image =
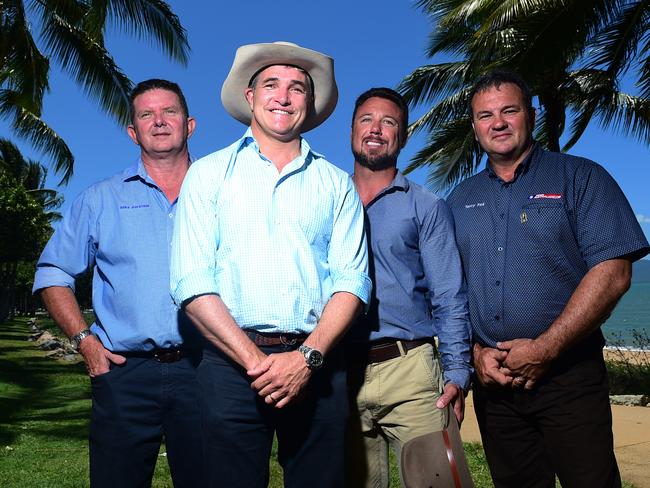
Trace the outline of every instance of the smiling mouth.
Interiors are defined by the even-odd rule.
[[[375,139],[367,139],[363,141],[364,144],[370,147],[380,147],[384,145],[385,144],[384,141]]]
[[[287,110],[277,109],[272,109],[271,112],[275,114],[284,115],[291,115],[291,112],[285,111]]]

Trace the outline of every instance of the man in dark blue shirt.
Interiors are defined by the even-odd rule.
[[[433,461],[434,453],[426,449],[410,449],[411,441],[443,430],[452,410],[460,423],[464,413],[464,392],[468,388],[470,373],[470,328],[467,310],[467,300],[460,259],[454,236],[452,216],[444,200],[406,179],[396,168],[399,152],[407,141],[408,109],[400,94],[386,88],[374,88],[362,94],[357,100],[353,114],[351,140],[355,160],[353,180],[365,209],[373,292],[368,313],[359,318],[349,333],[348,363],[351,386],[352,419],[349,440],[347,486],[387,487],[389,483],[388,460],[388,444],[401,460],[403,479],[414,475],[404,471],[404,465],[415,466],[418,473],[417,486],[440,480]],[[442,372],[438,361],[433,336],[438,335]],[[460,447],[460,467],[465,468]],[[438,452],[447,456],[444,446]]]
[[[479,80],[470,94],[472,123],[477,140],[489,157],[486,169],[461,183],[448,198],[456,223],[457,240],[468,282],[470,314],[475,342],[473,352],[478,383],[473,387],[475,408],[491,473],[496,487],[554,487],[556,474],[563,486],[620,487],[620,477],[614,455],[606,371],[602,354],[604,342],[600,327],[630,285],[631,263],[649,252],[648,244],[627,201],[617,184],[602,167],[586,159],[546,151],[531,139],[535,116],[529,89],[515,73],[496,71]]]

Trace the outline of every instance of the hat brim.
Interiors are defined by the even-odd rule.
[[[318,52],[288,43],[262,43],[242,46],[237,50],[232,67],[222,87],[221,94],[221,100],[227,112],[237,120],[246,125],[250,125],[252,115],[251,110],[245,95],[245,91],[253,75],[263,68],[273,65],[291,65],[299,67],[309,73],[314,85],[314,103],[301,128],[301,132],[306,132],[316,127],[325,121],[335,109],[338,98],[338,91],[334,75],[333,59]]]

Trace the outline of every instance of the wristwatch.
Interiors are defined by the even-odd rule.
[[[308,368],[312,370],[318,370],[323,366],[324,360],[323,354],[319,351],[315,349],[309,347],[305,345],[301,345],[297,350],[303,354],[307,364]]]
[[[90,329],[87,328],[69,338],[70,342],[72,346],[75,350],[78,350],[80,344],[83,339],[91,335],[92,335],[92,333]]]

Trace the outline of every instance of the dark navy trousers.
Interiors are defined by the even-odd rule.
[[[473,390],[475,409],[487,459],[496,488],[554,488],[556,475],[564,488],[618,488],[622,485],[613,449],[611,408],[609,402],[607,373],[601,350],[585,353],[570,351],[553,365],[532,391],[504,388],[486,388],[475,382]]]
[[[174,363],[161,363],[151,358],[128,358],[125,365],[112,367],[108,373],[91,379],[92,393],[92,413],[90,427],[90,480],[92,488],[130,488],[150,486],[161,443],[164,438],[166,444],[167,458],[175,488],[194,488],[202,486],[202,457],[200,425],[199,391],[196,370],[199,361],[198,354],[196,358],[184,358]]]
[[[293,405],[280,409],[267,405],[251,387],[251,382],[243,369],[218,350],[213,348],[205,350],[199,370],[199,379],[202,390],[202,429],[204,436],[206,467],[206,486],[224,488],[266,488],[269,480],[269,464],[274,434],[278,440],[278,460],[283,469],[285,487],[308,487],[339,488],[344,486],[343,474],[345,428],[348,416],[348,406],[346,394],[346,375],[341,350],[328,354],[324,367],[312,374],[303,398]],[[298,346],[281,346],[260,347],[267,354],[289,351]]]

